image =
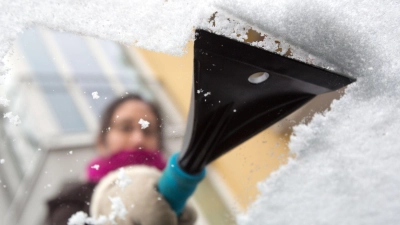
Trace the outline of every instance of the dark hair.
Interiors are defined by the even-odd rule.
[[[163,141],[161,125],[161,116],[160,111],[156,105],[143,99],[140,95],[134,94],[127,94],[115,100],[108,105],[104,111],[102,115],[101,120],[100,130],[98,136],[98,140],[99,142],[104,144],[106,135],[111,123],[112,117],[115,111],[119,106],[128,101],[133,100],[137,100],[143,102],[149,106],[156,117],[157,119],[157,130],[159,138],[159,142],[160,150],[162,151],[164,146],[163,145]]]

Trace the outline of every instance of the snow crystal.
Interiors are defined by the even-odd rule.
[[[68,225],[83,225],[87,224],[94,225],[101,225],[106,223],[107,221],[107,217],[103,216],[103,215],[96,219],[88,216],[85,212],[79,211],[71,216],[68,221]]]
[[[141,118],[138,123],[141,125],[141,129],[144,129],[148,127],[150,123],[150,122],[147,121],[142,119],[143,118]]]
[[[117,224],[115,220],[117,217],[120,219],[124,220],[127,213],[128,212],[125,207],[120,197],[108,197],[111,202],[111,211],[109,215],[107,216],[102,215],[97,218],[98,219],[94,218],[88,216],[85,212],[80,211],[74,214],[70,217],[68,221],[68,225],[82,225],[86,224],[95,225],[100,225],[105,224],[109,221],[113,224]]]
[[[5,159],[0,159],[0,164],[4,164],[5,163]]]
[[[4,105],[2,106],[7,107],[8,106],[10,101],[7,99],[3,97],[0,97],[0,105]]]
[[[68,225],[85,225],[85,222],[88,217],[88,215],[84,212],[80,211],[76,213],[71,216],[68,221]]]
[[[90,168],[97,170],[99,170],[100,166],[101,165],[96,164],[94,165]]]
[[[129,177],[129,176],[126,175],[124,168],[120,168],[119,171],[118,176],[118,180],[117,178],[116,183],[123,191],[124,189],[124,188],[132,183],[132,181]]]
[[[3,116],[3,118],[8,118],[10,123],[14,124],[15,125],[19,125],[21,122],[18,115],[13,115],[13,113],[11,112],[7,112],[9,113],[5,113]]]
[[[100,215],[98,219],[97,219],[90,217],[89,217],[85,220],[86,224],[95,225],[102,225],[107,223],[107,221],[108,221],[106,216],[101,215],[101,217]]]
[[[92,92],[92,95],[93,99],[99,99],[100,97],[98,94],[98,92]]]
[[[206,97],[208,96],[211,95],[211,92],[208,92],[203,95]]]
[[[128,212],[120,197],[108,197],[111,202],[112,202],[111,209],[112,210],[108,218],[113,224],[116,224],[115,219],[118,215],[118,218],[124,220],[127,213]]]

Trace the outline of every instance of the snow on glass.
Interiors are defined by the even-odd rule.
[[[18,115],[13,115],[13,113],[11,112],[7,112],[9,113],[5,113],[3,116],[3,118],[8,118],[9,122],[15,125],[19,125],[21,122]]]
[[[100,97],[98,94],[98,92],[92,92],[92,95],[93,99],[99,99]]]
[[[98,225],[109,224],[106,222],[109,222],[114,225],[115,223],[115,225],[118,223],[114,220],[117,218],[124,220],[127,213],[128,212],[123,202],[120,197],[112,197],[108,196],[108,198],[111,202],[111,211],[109,215],[108,216],[102,215],[97,218],[89,217],[86,213],[81,211],[77,212],[70,217],[68,221],[68,225],[83,225],[87,224],[94,225]]]
[[[119,219],[124,220],[127,213],[128,212],[123,202],[120,197],[109,197],[109,199],[112,203],[111,208],[111,212],[108,217],[108,219],[113,223],[111,224],[116,224],[115,219],[116,218],[118,217]]]
[[[0,96],[0,105],[1,105],[5,107],[7,107],[8,106],[10,101],[9,100],[5,98]]]
[[[83,225],[87,224],[94,225],[102,225],[107,223],[108,219],[106,216],[101,216],[97,219],[90,217],[85,212],[79,211],[71,216],[68,221],[68,225]]]
[[[290,0],[272,1],[268,0],[250,1],[241,0],[187,1],[183,0],[169,1],[114,0],[110,1],[72,1],[56,2],[48,0],[36,1],[3,1],[1,10],[8,13],[0,14],[0,58],[3,59],[18,34],[28,27],[35,25],[102,38],[177,55],[182,54],[187,41],[195,37],[192,27],[202,27],[221,35],[242,41],[247,38],[247,31],[251,28],[265,36],[264,40],[250,44],[273,51],[277,50],[278,45],[274,40],[279,40],[280,55],[291,50],[291,57],[358,78],[357,82],[349,87],[343,97],[331,105],[330,111],[315,116],[309,124],[295,127],[290,143],[290,151],[297,156],[259,185],[261,195],[249,208],[247,213],[239,216],[238,224],[371,224],[394,224],[400,220],[400,180],[398,175],[400,155],[399,149],[400,119],[398,115],[400,90],[400,63],[400,40],[400,6],[398,1],[328,1],[308,0],[300,1]],[[0,75],[6,76],[7,69],[0,61]],[[214,19],[209,23],[212,14]]]
[[[12,111],[7,113],[3,114],[3,118],[8,118],[9,122],[15,125],[19,125],[21,122],[18,115],[13,115]],[[0,105],[4,107],[8,107],[10,102],[11,101],[5,98],[0,96]],[[1,72],[1,67],[0,69]],[[1,66],[1,62],[0,65]]]
[[[398,61],[400,54],[400,13],[400,4],[395,1],[376,2],[372,1],[296,1],[292,0],[251,2],[238,0],[227,3],[219,2],[224,11],[233,12],[242,19],[256,25],[260,29],[282,38],[321,59],[336,64],[337,71],[356,77],[358,81],[349,87],[342,98],[331,105],[331,110],[315,116],[309,124],[295,127],[289,145],[290,151],[297,156],[259,185],[261,195],[249,208],[247,213],[239,217],[238,224],[396,224],[400,219],[400,180],[398,175],[400,154],[399,150],[400,119],[398,115],[400,90],[398,86],[400,82],[400,65]]]
[[[141,125],[141,129],[144,129],[148,127],[150,123],[150,122],[147,121],[141,118],[138,123],[139,124]]]
[[[100,166],[101,165],[96,164],[94,165],[90,168],[97,170],[99,170]]]
[[[120,168],[118,174],[118,180],[117,178],[116,183],[123,191],[125,188],[126,187],[132,183],[132,181],[129,177],[129,176],[126,175],[124,168]]]

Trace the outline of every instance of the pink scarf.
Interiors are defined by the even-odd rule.
[[[116,153],[116,154],[106,157],[99,157],[94,159],[87,165],[86,170],[87,180],[90,182],[98,183],[100,180],[102,178],[110,172],[117,169],[125,166],[134,165],[145,165],[155,167],[160,170],[164,169],[166,165],[166,162],[161,152],[160,151],[140,150],[124,150]]]

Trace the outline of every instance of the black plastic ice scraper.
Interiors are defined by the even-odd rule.
[[[190,111],[182,151],[172,156],[169,161],[158,184],[158,189],[170,204],[173,210],[179,215],[182,211],[187,199],[194,192],[196,185],[204,178],[206,165],[217,158],[293,112],[319,94],[337,90],[355,81],[355,79],[319,68],[237,41],[201,30],[197,30],[194,48],[194,78]]]

